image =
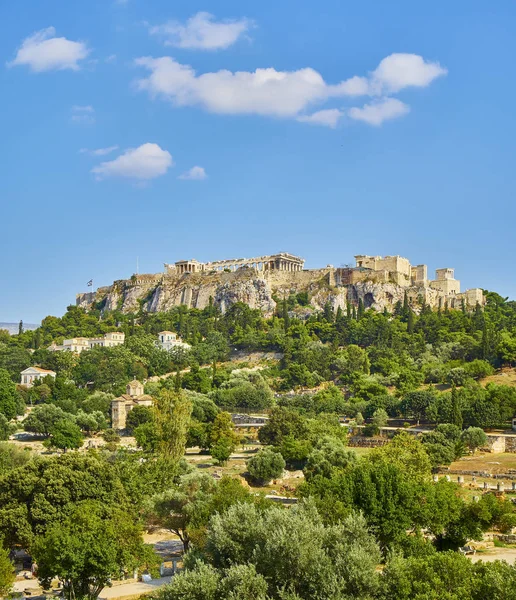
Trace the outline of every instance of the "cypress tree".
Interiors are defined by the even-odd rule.
[[[364,311],[365,312],[363,300],[360,297],[358,304],[358,317],[359,321],[364,315]]]
[[[403,318],[407,319],[409,314],[409,309],[410,311],[407,293],[405,290],[403,303],[402,314]]]
[[[463,417],[461,407],[460,397],[455,385],[453,385],[451,395],[451,423],[462,429],[463,423]]]
[[[407,327],[407,332],[410,334],[414,333],[415,316],[413,311],[409,308],[408,318]]]
[[[487,324],[487,323],[484,319],[484,322],[482,332],[481,350],[483,359],[486,360],[489,358],[489,334]]]
[[[283,299],[282,313],[284,325],[284,331],[287,332],[290,325],[290,320],[288,312],[288,307],[286,298]]]
[[[39,328],[35,331],[34,337],[34,341],[33,346],[34,344],[34,349],[39,349],[41,345],[41,332]]]
[[[337,310],[336,317],[336,322],[339,323],[343,320],[343,312],[341,306],[339,305]]]
[[[358,319],[357,318],[356,306],[354,304],[352,307],[352,319],[354,320]]]
[[[24,331],[23,322],[24,321],[20,320],[19,325],[18,331],[18,335],[24,334],[23,333]]]
[[[350,319],[352,315],[352,311],[351,304],[349,301],[347,301],[346,306],[346,315],[348,319]]]
[[[181,388],[182,379],[181,376],[179,369],[176,373],[174,380],[174,389],[177,393],[178,392],[182,389]]]
[[[333,323],[334,321],[334,312],[332,307],[330,303],[326,301],[324,308],[324,319],[329,323]]]

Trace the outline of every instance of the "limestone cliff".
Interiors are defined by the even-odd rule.
[[[224,312],[236,302],[242,302],[262,311],[266,316],[272,315],[276,307],[275,298],[279,299],[301,292],[307,292],[310,306],[299,311],[308,314],[314,310],[322,310],[328,301],[336,311],[338,307],[345,309],[347,302],[357,305],[361,299],[366,308],[372,308],[378,311],[391,310],[397,302],[403,302],[405,293],[416,312],[423,301],[432,308],[438,306],[442,294],[430,288],[417,286],[407,287],[391,283],[382,283],[366,281],[345,285],[336,283],[335,270],[330,267],[325,269],[294,272],[278,272],[264,273],[251,268],[242,268],[233,272],[188,273],[182,274],[135,275],[131,279],[115,281],[111,286],[100,288],[94,293],[77,294],[77,304],[87,309],[95,307],[103,312],[119,310],[125,313],[141,310],[152,312],[165,312],[176,306],[185,305],[191,308],[204,309],[211,301]]]

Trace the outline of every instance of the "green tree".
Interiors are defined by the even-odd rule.
[[[162,591],[160,595],[161,600],[268,600],[267,591],[267,583],[264,577],[256,573],[254,565],[236,565],[220,571],[205,563],[198,563],[193,570],[188,570],[173,578],[171,584]]]
[[[435,397],[433,393],[429,391],[413,391],[407,394],[406,394],[401,403],[401,411],[406,416],[412,416],[416,419],[418,426],[420,421],[420,420],[426,416],[426,411],[433,401],[434,401]]]
[[[63,583],[63,595],[68,600],[96,600],[104,587],[110,585],[111,579],[118,579],[121,573],[129,574],[138,567],[155,566],[157,561],[143,543],[140,528],[123,510],[107,510],[100,502],[88,501],[76,505],[71,514],[62,521],[51,526],[43,535],[36,538],[32,551],[38,565],[38,577],[47,587],[53,578],[58,577]]]
[[[373,425],[379,429],[386,426],[388,421],[388,415],[386,411],[382,408],[380,408],[375,411],[373,415],[372,420]]]
[[[456,457],[456,448],[454,443],[438,430],[435,430],[422,435],[421,441],[430,459],[432,466],[435,467],[443,465],[447,465],[454,461]]]
[[[155,404],[155,427],[158,439],[158,449],[162,457],[174,464],[177,464],[184,454],[185,450],[192,409],[192,403],[184,392],[173,392],[163,389],[157,397]]]
[[[87,413],[80,409],[75,416],[75,422],[80,429],[87,434],[96,433],[107,428],[107,421],[103,413],[99,411],[95,411],[91,413]]]
[[[189,551],[192,532],[206,524],[210,514],[209,506],[216,489],[216,482],[211,476],[197,472],[182,476],[178,485],[155,496],[151,499],[150,514],[158,524],[178,536],[182,543],[185,552]]]
[[[393,437],[390,443],[378,449],[374,449],[370,456],[372,462],[378,461],[382,462],[385,461],[396,466],[404,472],[410,477],[416,480],[429,480],[431,472],[431,464],[425,448],[415,436],[405,431],[402,431]]]
[[[45,443],[50,447],[60,449],[66,451],[69,449],[78,449],[83,445],[84,439],[80,427],[72,421],[68,419],[61,419],[53,426],[49,440]]]
[[[146,423],[153,422],[154,420],[154,414],[151,407],[141,406],[136,406],[128,413],[126,421],[126,429],[129,434],[132,434],[137,427]]]
[[[6,417],[0,412],[0,441],[4,441],[8,440],[10,435],[14,432],[13,428]],[[15,426],[14,429],[15,431]]]
[[[220,465],[225,465],[228,461],[234,451],[236,447],[234,440],[232,438],[225,436],[221,436],[211,445],[210,449],[210,453],[215,462]]]
[[[12,588],[12,585],[16,579],[14,566],[10,560],[8,550],[4,548],[0,545],[0,597],[7,597]]]
[[[455,386],[452,386],[451,399],[451,418],[450,422],[455,425],[460,429],[462,429],[463,422],[462,405],[461,398],[458,391]]]
[[[268,595],[273,598],[299,598],[305,600],[333,598],[354,598],[362,600],[373,597],[378,589],[379,581],[376,570],[380,557],[379,549],[363,518],[357,515],[351,515],[335,526],[325,526],[312,503],[303,503],[288,510],[276,506],[264,510],[248,504],[238,504],[212,517],[208,528],[205,559],[218,569],[225,569],[237,565],[254,565],[256,572],[264,577],[268,585]]]
[[[258,437],[261,443],[267,445],[279,446],[285,437],[292,436],[294,439],[306,437],[307,433],[307,428],[306,423],[297,411],[290,410],[283,407],[274,407],[271,411],[267,423],[258,431]]]
[[[310,453],[303,471],[307,481],[318,475],[328,478],[330,478],[334,471],[338,469],[345,469],[349,466],[355,464],[357,460],[357,454],[352,450],[347,448],[340,439],[332,437],[324,437],[316,443],[314,448]]]
[[[84,453],[73,452],[47,458],[41,457],[23,464],[15,457],[18,466],[9,470],[2,476],[0,488],[0,536],[9,547],[18,544],[30,550],[35,538],[42,535],[54,524],[59,525],[73,510],[77,503],[88,500],[96,500],[105,505],[118,507],[129,515],[134,515],[140,508],[143,496],[139,490],[129,497],[135,477],[134,471],[124,484],[119,474],[118,465],[108,461],[106,456],[96,453]]]
[[[137,445],[145,451],[143,452],[152,453],[157,452],[160,442],[160,438],[154,422],[147,422],[137,427],[133,432]]]
[[[12,470],[25,465],[32,459],[30,448],[21,448],[14,444],[6,442],[0,441],[0,478]]]
[[[256,482],[261,485],[265,485],[273,479],[280,477],[286,465],[284,458],[279,452],[274,450],[271,448],[264,448],[258,452],[255,456],[251,457],[247,462],[247,467],[250,477]]]
[[[236,432],[229,413],[225,412],[219,412],[210,427],[209,433],[210,447],[210,452],[215,459],[222,464],[227,461],[236,448],[240,440],[239,436]]]
[[[211,476],[197,472],[181,476],[178,483],[163,492],[153,496],[149,502],[148,513],[151,522],[169,530],[180,538],[186,551],[193,546],[203,546],[204,532],[212,515],[218,512],[223,512],[236,503],[254,503],[259,501],[254,495],[241,485],[239,480],[225,476],[217,482]]]
[[[50,436],[57,422],[64,419],[72,419],[73,417],[54,404],[43,404],[34,408],[23,422],[24,429],[27,431],[48,437]]]
[[[473,454],[477,448],[481,447],[486,445],[487,441],[487,436],[481,428],[477,427],[469,427],[463,431],[461,435],[461,439]]]
[[[473,563],[467,558],[455,552],[439,552],[422,557],[413,557],[409,558],[393,557],[386,567],[382,581],[382,592],[380,596],[381,600],[486,600],[506,600],[512,597],[516,580],[516,568],[500,561],[493,563]]]
[[[17,397],[16,386],[12,381],[8,371],[0,368],[0,414],[2,414],[9,420],[13,419],[16,415],[18,411],[17,408]]]

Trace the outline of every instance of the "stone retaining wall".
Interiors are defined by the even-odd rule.
[[[371,438],[359,436],[353,436],[349,438],[348,445],[351,447],[361,447],[370,448],[381,447],[387,444],[390,440],[383,438]]]

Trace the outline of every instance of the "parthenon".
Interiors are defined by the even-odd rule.
[[[165,273],[170,274],[177,274],[220,271],[228,270],[233,272],[240,268],[252,268],[258,271],[273,271],[298,272],[303,270],[305,260],[289,253],[282,252],[274,255],[267,255],[251,258],[246,258],[228,259],[203,263],[194,259],[177,261],[173,264],[164,263]]]

